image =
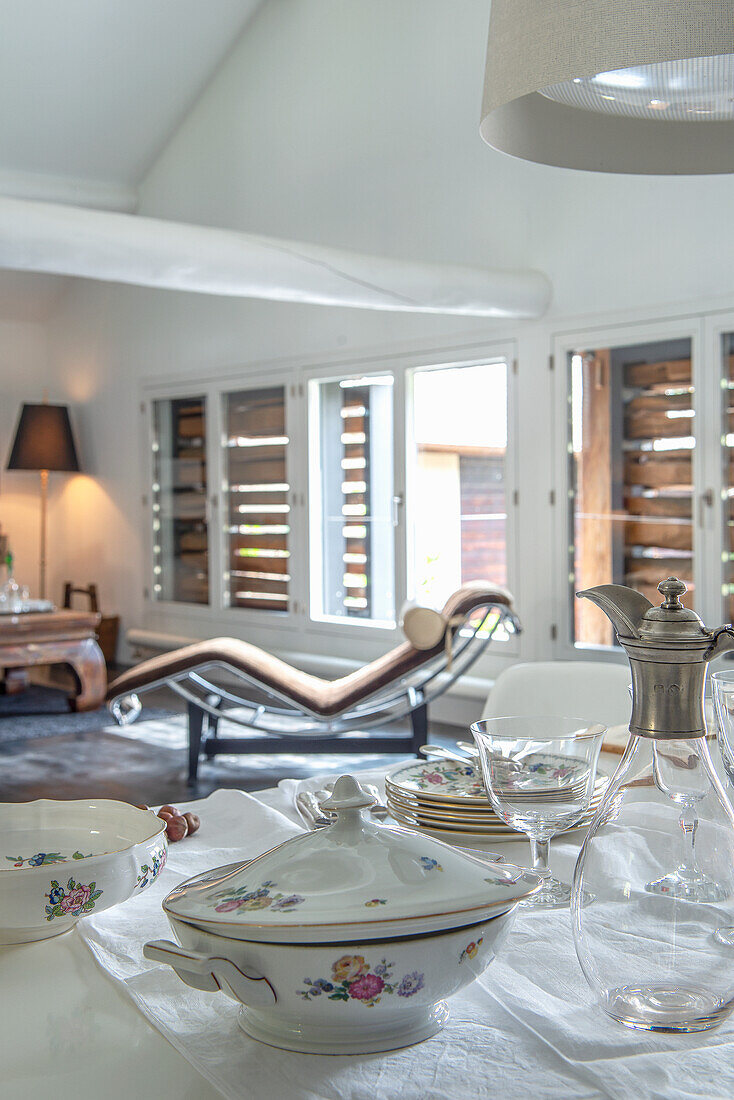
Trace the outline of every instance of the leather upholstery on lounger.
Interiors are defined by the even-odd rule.
[[[430,650],[418,650],[406,641],[381,657],[344,677],[330,681],[303,672],[254,645],[233,638],[217,638],[196,643],[150,659],[124,673],[109,685],[107,695],[108,701],[137,692],[149,685],[212,663],[225,664],[238,670],[250,680],[309,713],[327,718],[342,714],[441,655],[445,648],[442,640]],[[443,609],[444,617],[453,621],[452,633],[457,629],[456,620],[466,618],[475,608],[495,606],[511,613],[514,607],[508,590],[482,582],[474,582],[461,587],[447,601]]]

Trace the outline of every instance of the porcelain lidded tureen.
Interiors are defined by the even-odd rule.
[[[523,869],[486,862],[413,831],[372,821],[363,813],[373,802],[352,776],[342,776],[326,806],[337,813],[337,821],[328,828],[291,839],[254,860],[205,873],[178,886],[162,905],[182,946],[160,940],[146,945],[146,957],[171,965],[185,982],[200,989],[221,989],[243,1004],[240,1025],[252,1037],[287,1049],[324,1053],[360,1053],[392,1049],[427,1038],[442,1027],[448,1013],[442,999],[463,987],[486,968],[507,931],[517,902],[537,890],[539,878]]]

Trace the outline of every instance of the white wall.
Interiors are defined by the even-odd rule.
[[[538,525],[537,514],[550,486],[550,386],[546,366],[553,328],[578,327],[576,319],[588,314],[640,312],[654,316],[664,304],[734,296],[734,225],[730,216],[734,192],[732,178],[654,179],[573,173],[516,161],[487,149],[477,134],[489,4],[484,0],[370,0],[268,0],[144,181],[141,190],[140,213],[283,236],[412,259],[541,268],[553,280],[554,300],[547,323],[501,327],[471,321],[219,299],[87,283],[77,283],[50,327],[50,347],[60,383],[78,402],[96,486],[64,549],[77,573],[102,582],[108,607],[122,612],[126,626],[143,624],[139,399],[139,380],[173,373],[198,377],[241,365],[242,375],[266,360],[354,356],[364,349],[447,344],[500,335],[520,338],[519,420],[522,439],[533,440],[519,455],[523,499],[520,537],[539,547],[540,565],[527,580],[522,611],[532,628],[524,652],[533,655],[532,627],[550,620],[551,531]],[[312,635],[307,646],[327,653],[334,643]],[[257,637],[275,645],[266,630]]]
[[[49,389],[49,400],[63,400],[62,396],[49,386],[48,361],[46,337],[43,327],[36,323],[0,320],[0,526],[9,539],[9,545],[15,557],[15,574],[20,584],[29,584],[37,593],[40,525],[40,484],[38,474],[6,471],[6,465],[17,421],[21,403],[42,401],[44,387]],[[49,540],[57,538],[65,520],[63,507],[58,504],[66,475],[52,475],[49,486]],[[53,542],[50,541],[50,557],[55,557]],[[0,575],[4,579],[4,568]]]

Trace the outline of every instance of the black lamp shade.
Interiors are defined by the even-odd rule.
[[[79,472],[80,468],[67,406],[44,404],[23,404],[21,410],[7,466],[8,470],[19,470]]]

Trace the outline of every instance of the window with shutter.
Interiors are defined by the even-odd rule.
[[[288,610],[289,580],[290,495],[287,473],[287,435],[284,386],[227,393],[224,398],[226,479],[224,484],[226,561],[225,566],[225,602],[227,606],[281,612]]]
[[[209,597],[208,556],[206,432],[206,413],[205,398],[200,396],[157,400],[153,404],[153,465],[152,505],[153,551],[153,577],[152,594],[154,600],[201,604],[207,604]]]
[[[312,381],[311,390],[315,415],[310,432],[312,517],[311,538],[311,612],[313,618],[358,620],[394,626],[395,617],[394,527],[393,520],[393,378],[387,375]]]
[[[571,424],[570,471],[573,500],[570,571],[571,593],[597,584],[614,583],[630,585],[658,604],[657,584],[662,577],[675,574],[688,584],[687,606],[695,607],[693,520],[693,455],[695,444],[691,342],[688,338],[639,345],[576,351],[571,357]],[[607,619],[588,601],[573,600],[573,639],[577,645],[611,645],[615,642]]]

